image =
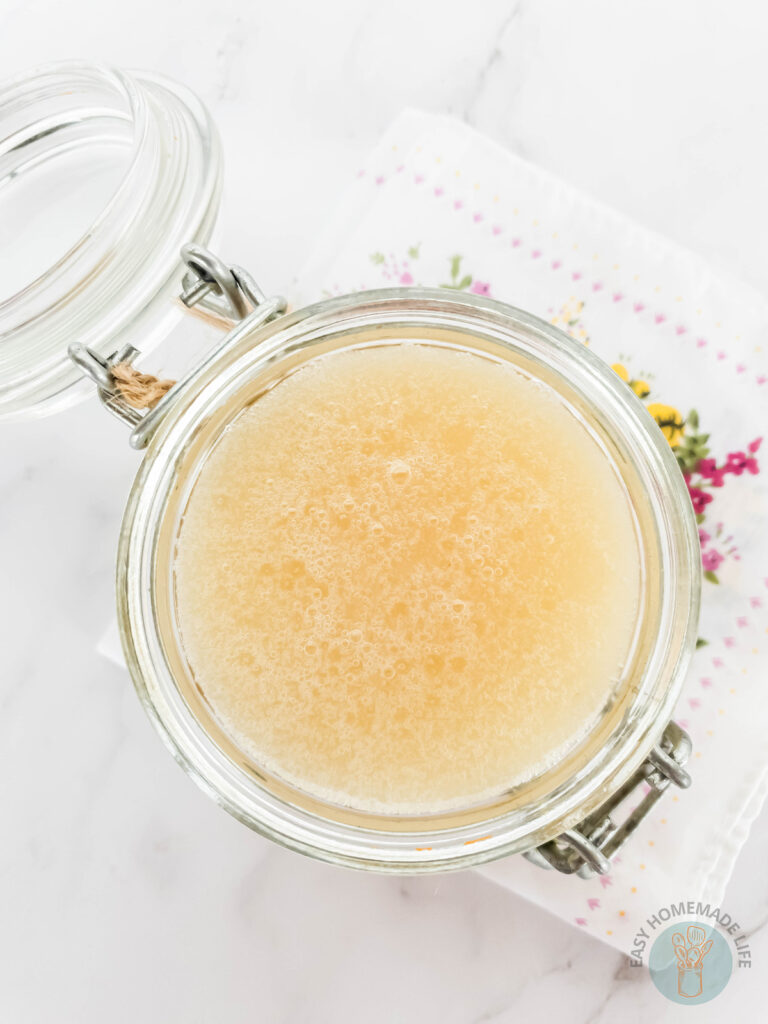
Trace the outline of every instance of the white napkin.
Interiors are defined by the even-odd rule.
[[[619,949],[627,950],[644,919],[671,901],[698,899],[719,905],[736,858],[768,788],[768,691],[764,683],[768,651],[768,542],[761,519],[768,508],[768,450],[751,450],[764,429],[768,381],[768,303],[752,290],[717,275],[693,255],[642,230],[452,119],[407,111],[395,123],[369,158],[292,291],[294,307],[328,295],[401,284],[448,285],[508,301],[558,324],[618,368],[664,419],[689,418],[683,432],[667,427],[675,443],[695,433],[710,435],[706,487],[693,491],[705,514],[701,525],[705,564],[713,578],[705,583],[700,634],[708,643],[698,651],[675,716],[693,737],[692,790],[667,793],[615,862],[610,875],[588,881],[543,870],[516,856],[482,869],[487,876]],[[115,630],[99,646],[103,654],[120,660]],[[688,413],[697,410],[700,426],[694,431]]]

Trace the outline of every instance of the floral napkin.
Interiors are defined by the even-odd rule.
[[[293,289],[294,306],[334,294],[393,285],[434,285],[503,299],[550,320],[604,358],[645,403],[663,431],[685,475],[698,518],[705,575],[700,643],[675,716],[693,737],[692,789],[667,793],[615,861],[610,874],[587,881],[542,870],[517,856],[482,870],[489,877],[606,942],[626,950],[645,918],[673,900],[700,899],[719,905],[738,852],[765,797],[768,778],[768,538],[764,525],[768,502],[768,453],[761,450],[768,396],[768,303],[758,294],[716,273],[693,255],[645,231],[450,118],[407,112],[397,120],[367,161]]]

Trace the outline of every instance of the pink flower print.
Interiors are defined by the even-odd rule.
[[[697,472],[705,479],[709,480],[712,486],[717,487],[723,487],[725,480],[725,476],[727,471],[726,467],[718,467],[714,458],[705,458],[700,460],[696,468]]]
[[[755,454],[759,449],[761,445],[762,441],[762,437],[760,437],[751,442],[748,446],[748,450],[751,454]]]
[[[491,294],[490,284],[486,282],[475,280],[469,289],[471,293],[482,296],[490,296]]]
[[[413,278],[410,272],[406,271],[400,275],[400,284],[408,286],[413,284]]]
[[[738,476],[743,474],[747,457],[744,452],[732,452],[727,455],[726,467],[728,471],[733,473]]]
[[[757,460],[752,456],[748,456],[743,452],[730,452],[727,457],[725,471],[733,473],[737,476],[741,476],[745,470],[754,475],[756,475],[759,471]]]
[[[696,487],[689,486],[689,492],[695,513],[698,515],[703,513],[706,507],[714,498],[711,494]]]
[[[699,529],[698,533],[699,535],[700,545],[702,549],[706,547],[707,544],[711,538],[710,534],[704,529]]]
[[[710,549],[702,554],[702,564],[705,571],[712,572],[716,572],[724,560],[724,556],[714,549]]]
[[[709,475],[710,483],[715,487],[722,487],[725,482],[725,465],[719,469],[717,467]]]

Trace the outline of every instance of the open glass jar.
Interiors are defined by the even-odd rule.
[[[2,132],[9,177],[37,164],[35,149],[52,88],[62,113],[45,138],[62,138],[66,153],[84,138],[68,139],[74,126],[89,122],[76,89],[62,105],[57,89],[72,76],[122,98],[121,122],[138,150],[147,137],[140,110],[149,104],[160,126],[178,111],[172,134],[156,133],[149,149],[165,146],[172,155],[156,162],[154,177],[137,157],[129,165],[111,203],[88,238],[76,244],[29,289],[12,296],[0,309],[15,332],[27,328],[17,361],[28,360],[41,324],[59,315],[55,359],[65,358],[60,339],[68,331],[72,363],[92,379],[104,404],[131,427],[131,444],[145,452],[121,526],[117,581],[118,620],[127,663],[141,701],[180,765],[221,805],[245,824],[295,850],[337,863],[383,871],[430,871],[466,867],[519,851],[543,866],[583,874],[606,871],[612,856],[669,784],[687,785],[688,738],[670,719],[696,638],[700,564],[696,526],[687,491],[669,446],[639,400],[589,351],[538,318],[490,299],[416,287],[353,294],[287,313],[282,299],[266,299],[243,269],[227,266],[197,244],[184,247],[183,262],[174,256],[181,241],[206,242],[218,202],[218,151],[213,130],[195,100],[158,79],[72,65],[41,71],[9,88],[22,127]],[[405,343],[450,347],[508,365],[551,389],[601,448],[619,477],[632,508],[641,566],[641,595],[634,641],[620,678],[593,727],[556,764],[490,801],[432,815],[377,815],[322,800],[287,783],[237,747],[222,727],[193,676],[181,640],[174,591],[174,557],[182,516],[203,465],[223,433],[248,406],[292,372],[324,353]],[[230,327],[220,343],[148,412],[128,405],[113,372],[117,364],[130,365],[137,355],[133,340],[159,338],[179,308],[169,301],[178,288],[185,305],[206,308]],[[153,207],[145,193],[163,195],[165,208],[178,202],[183,212],[152,234],[143,289],[133,289],[142,215]],[[82,253],[111,219],[109,211],[139,190],[133,213],[110,237],[104,278],[99,264],[81,265]],[[9,364],[0,363],[0,411],[16,416],[26,400]],[[194,189],[179,180],[176,147],[179,122],[189,134],[187,150],[199,153]],[[642,782],[651,789],[622,823],[611,816]],[[38,398],[53,357],[46,349],[33,399]],[[39,298],[38,324],[23,315],[32,292]],[[66,288],[48,307],[46,289],[60,280]],[[94,289],[88,302],[81,299],[85,280]],[[110,296],[120,305],[120,317],[110,315]],[[52,144],[39,161],[58,154]],[[40,400],[32,400],[28,411],[40,412]],[[103,110],[89,124],[102,124]]]

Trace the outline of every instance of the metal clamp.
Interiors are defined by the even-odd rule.
[[[254,329],[286,311],[286,300],[279,296],[267,299],[250,274],[239,266],[226,264],[212,252],[200,246],[189,244],[182,247],[181,256],[187,269],[182,280],[181,302],[188,308],[200,306],[238,327],[238,331],[228,333],[202,360],[177,382],[152,409],[142,410],[129,405],[122,396],[111,369],[119,363],[132,364],[141,353],[133,346],[127,345],[105,357],[84,345],[75,342],[69,346],[68,352],[71,359],[96,385],[100,401],[110,412],[132,428],[131,445],[136,448],[144,448],[160,420],[182,389],[187,389],[222,351],[244,334],[240,328]]]
[[[182,246],[181,255],[187,267],[182,283],[181,302],[189,308],[200,306],[226,319],[237,321],[244,319],[248,314],[266,301],[266,297],[250,274],[239,266],[226,264],[211,251],[194,244]]]
[[[691,777],[683,766],[690,756],[691,744],[689,736],[677,723],[670,721],[664,730],[659,744],[651,750],[643,763],[617,791],[575,827],[565,831],[555,838],[523,854],[529,860],[538,866],[588,878],[596,874],[606,874],[610,869],[610,861],[631,835],[671,784],[685,789],[691,785]],[[643,784],[650,786],[650,790],[619,826],[614,823],[611,815],[635,789]]]
[[[134,427],[140,423],[145,413],[129,405],[120,395],[112,374],[112,367],[122,363],[132,364],[134,359],[141,353],[135,347],[128,345],[104,358],[92,349],[79,343],[72,343],[68,348],[68,355],[86,376],[90,377],[96,385],[98,395],[103,405],[115,416]]]

